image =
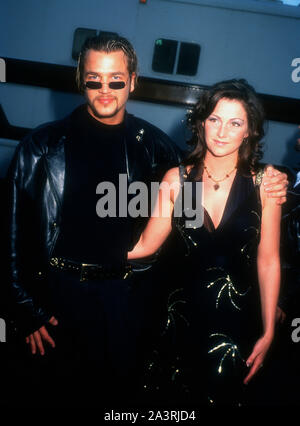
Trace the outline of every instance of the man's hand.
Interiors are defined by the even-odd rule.
[[[40,329],[34,332],[28,336],[26,338],[26,343],[31,345],[30,346],[32,355],[33,354],[39,353],[42,355],[45,355],[44,342],[46,342],[49,344],[54,348],[55,347],[55,343],[54,341],[48,333],[48,332],[45,326],[42,326]],[[51,325],[55,326],[59,323],[58,322],[54,316],[52,316],[49,321]]]
[[[286,202],[286,198],[288,183],[287,174],[279,171],[275,169],[271,166],[267,166],[265,175],[264,184],[264,190],[268,193],[268,197],[278,198],[277,203],[280,205]]]

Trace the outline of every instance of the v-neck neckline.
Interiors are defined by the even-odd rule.
[[[243,175],[237,170],[231,185],[227,198],[221,219],[217,227],[215,227],[210,215],[204,206],[202,205],[204,214],[204,218],[203,227],[211,234],[215,233],[224,227],[224,226],[233,215],[238,210],[240,206],[243,202],[255,188],[255,185],[251,176],[248,177]],[[182,182],[186,181],[186,179],[189,175],[186,168],[181,170],[182,176]],[[193,182],[203,182],[202,176],[198,179],[193,179],[192,173],[188,181]],[[249,184],[251,187],[250,189]]]
[[[213,221],[210,215],[205,207],[203,205],[204,212],[204,216],[205,214],[207,218],[210,225],[208,231],[211,232],[215,232],[219,230],[231,215],[229,213],[233,213],[230,208],[230,201],[233,197],[233,193],[237,185],[238,177],[238,171],[237,171],[232,182],[226,201],[222,216],[216,228]]]

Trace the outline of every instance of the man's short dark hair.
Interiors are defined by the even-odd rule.
[[[137,58],[136,53],[132,45],[126,38],[115,35],[113,36],[103,36],[99,35],[94,37],[88,38],[84,43],[80,52],[78,62],[76,74],[76,81],[80,92],[84,92],[84,67],[86,55],[89,50],[93,50],[101,52],[109,53],[119,51],[123,51],[127,59],[128,66],[128,70],[130,77],[133,73],[137,74]]]

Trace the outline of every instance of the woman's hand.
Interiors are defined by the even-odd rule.
[[[268,336],[262,336],[256,343],[251,354],[247,360],[246,365],[251,368],[249,373],[245,379],[244,380],[243,384],[248,384],[248,383],[257,372],[263,365],[263,362],[272,342],[273,338]]]

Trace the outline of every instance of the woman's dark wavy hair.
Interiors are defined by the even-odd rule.
[[[188,117],[187,122],[188,126],[192,132],[192,136],[188,143],[194,148],[181,163],[186,166],[191,165],[193,169],[197,170],[197,176],[201,175],[203,170],[203,163],[206,152],[205,132],[202,124],[214,110],[219,100],[223,99],[227,99],[240,101],[246,110],[248,121],[248,136],[243,142],[239,150],[238,163],[238,170],[243,174],[248,176],[253,172],[257,172],[258,168],[258,163],[263,154],[261,140],[264,135],[264,111],[261,103],[254,89],[243,79],[235,79],[220,82],[205,90],[202,94],[195,107]]]
[[[133,47],[129,41],[125,38],[117,35],[98,35],[100,36],[89,37],[84,43],[82,47],[79,55],[76,73],[76,80],[77,86],[80,92],[83,93],[85,89],[84,84],[84,67],[86,55],[89,50],[93,50],[108,53],[119,51],[123,51],[127,59],[128,70],[130,77],[135,73],[135,80],[137,80],[137,65],[138,63],[136,53]]]

